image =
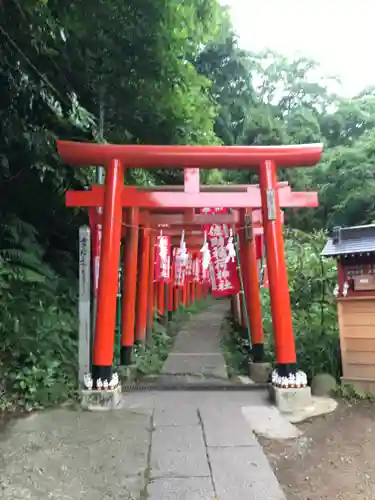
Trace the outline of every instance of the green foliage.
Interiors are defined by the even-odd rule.
[[[237,375],[248,375],[249,345],[247,333],[240,330],[238,326],[234,322],[229,314],[224,321],[221,328],[222,337],[221,344],[229,378],[234,377]]]
[[[375,398],[374,394],[365,392],[361,390],[352,384],[345,383],[338,386],[335,392],[336,397],[340,397],[344,399],[349,401],[351,404],[360,402],[361,401],[367,401],[373,403],[375,402]]]
[[[219,143],[214,131],[215,105],[208,93],[210,81],[196,70],[193,63],[202,46],[221,36],[219,28],[229,21],[217,0],[191,0],[180,2],[172,0],[74,1],[66,5],[55,0],[42,1],[12,0],[0,3],[0,91],[1,95],[0,150],[0,297],[3,305],[0,314],[0,390],[6,401],[13,400],[30,407],[56,403],[70,395],[76,383],[77,281],[77,228],[87,220],[87,212],[65,209],[64,194],[68,188],[80,188],[95,181],[93,169],[75,169],[61,164],[56,154],[55,139],[92,140],[127,143],[202,144]],[[127,171],[128,180],[139,184],[172,183],[181,182],[181,172]]]
[[[366,89],[352,99],[344,99],[330,93],[328,89],[328,82],[319,75],[319,66],[313,61],[303,58],[292,60],[274,52],[268,51],[258,54],[243,51],[239,48],[235,37],[228,30],[225,42],[208,45],[197,61],[197,68],[213,82],[211,89],[212,98],[218,105],[218,113],[214,130],[225,144],[236,145],[298,144],[313,142],[324,142],[326,150],[323,160],[315,169],[290,169],[280,173],[280,179],[289,181],[295,190],[318,190],[320,197],[319,209],[289,211],[287,220],[289,226],[309,231],[330,228],[336,225],[352,225],[370,223],[375,220],[374,191],[374,170],[375,93],[373,88]],[[257,176],[253,172],[231,171],[221,174],[224,182],[248,183],[257,181]]]
[[[57,278],[51,267],[45,262],[43,250],[38,242],[35,230],[26,224],[13,219],[2,224],[2,241],[8,245],[0,250],[0,298],[2,305],[0,313],[0,340],[2,348],[0,354],[0,377],[4,401],[31,408],[55,404],[62,401],[71,394],[75,386],[77,365],[76,352],[77,317],[74,313],[76,306],[75,299],[69,295],[69,284],[61,278]]]
[[[185,308],[181,308],[174,315],[171,321],[164,326],[156,317],[153,326],[153,330],[151,342],[144,347],[139,347],[135,354],[135,363],[137,367],[138,375],[140,377],[158,373],[160,372],[172,346],[176,335],[179,331],[182,324],[190,320],[192,316],[206,309],[210,303],[210,299],[203,299]]]
[[[309,234],[296,230],[289,230],[287,234],[285,249],[289,278],[289,286],[293,318],[293,324],[297,353],[297,360],[299,368],[306,372],[310,381],[316,373],[331,373],[337,380],[340,375],[340,360],[339,337],[337,321],[336,305],[333,299],[333,291],[336,280],[336,266],[331,260],[321,260],[320,253],[326,236],[322,231]],[[246,335],[232,324],[229,337],[224,343],[232,369],[236,372],[246,373],[250,347]],[[266,359],[274,364],[274,340],[269,295],[267,288],[261,290]]]
[[[327,372],[338,378],[340,374],[340,360],[339,339],[337,321],[336,305],[333,299],[333,292],[337,277],[336,265],[333,261],[319,258],[326,236],[323,232],[307,234],[297,230],[292,230],[287,234],[286,245],[286,257],[289,279],[289,286],[293,316],[293,324],[296,342],[298,365],[307,373],[310,380],[316,373]],[[264,310],[267,338],[271,331],[269,310],[267,306]],[[268,302],[268,298],[264,293],[263,300],[264,306]]]

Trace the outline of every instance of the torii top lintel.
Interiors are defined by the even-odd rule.
[[[279,146],[168,146],[146,145],[119,145],[87,143],[57,140],[57,146],[58,152],[63,161],[72,165],[83,166],[95,166],[106,165],[112,160],[117,159],[121,161],[125,167],[134,168],[187,168],[191,167],[208,168],[220,168],[231,169],[257,167],[265,160],[274,161],[278,167],[314,166],[320,159],[323,148],[322,144],[293,145]]]

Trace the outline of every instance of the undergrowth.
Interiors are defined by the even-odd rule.
[[[38,241],[37,235],[33,227],[18,220],[1,220],[0,225],[1,240],[0,257],[0,299],[2,306],[0,310],[0,410],[31,409],[60,403],[73,395],[76,381],[77,361],[77,300],[76,293],[77,285],[74,262],[67,262],[65,277],[58,276],[50,264],[46,262],[44,252]]]
[[[336,306],[333,296],[333,291],[337,277],[337,273],[335,263],[329,260],[322,260],[319,256],[325,241],[325,236],[322,232],[310,234],[303,233],[294,230],[288,231],[285,244],[286,260],[289,277],[289,288],[291,301],[298,367],[307,373],[309,380],[319,373],[329,373],[339,381],[341,365]],[[234,323],[229,323],[229,333],[223,344],[232,370],[238,373],[245,373],[250,346],[247,336]],[[274,340],[270,301],[268,290],[262,288],[261,293],[265,351],[268,360],[274,365]]]
[[[222,349],[227,368],[228,375],[230,378],[239,375],[248,375],[249,344],[248,340],[244,336],[235,325],[229,313],[221,325],[221,331],[222,335],[221,342]]]
[[[334,393],[334,396],[341,398],[353,403],[361,401],[375,402],[375,395],[371,393],[361,390],[355,386],[348,383],[344,383],[346,384],[338,385]]]

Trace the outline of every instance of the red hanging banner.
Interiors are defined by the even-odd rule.
[[[183,287],[185,283],[186,266],[182,263],[181,258],[181,250],[178,246],[173,249],[173,254],[174,276],[174,285],[178,287]]]
[[[167,236],[159,235],[156,240],[155,270],[155,282],[161,282],[168,283],[170,280],[170,272],[171,250],[171,237]]]
[[[228,261],[227,245],[229,240],[229,234],[226,225],[213,224],[208,232],[208,241],[211,257],[211,275],[212,296],[226,296],[239,293],[240,289],[240,284],[238,276],[236,257],[233,258]]]
[[[210,279],[213,296],[227,296],[239,293],[240,289],[240,283],[238,275],[236,257],[228,258],[227,246],[230,238],[230,233],[227,225],[223,224],[212,224],[203,228],[207,233],[207,240],[210,252],[211,259],[210,270]],[[203,213],[227,213],[229,209],[223,208],[211,209],[207,208],[202,210]]]

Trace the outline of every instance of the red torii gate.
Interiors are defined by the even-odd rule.
[[[103,230],[97,313],[95,329],[95,346],[92,373],[95,388],[96,379],[111,380],[112,375],[113,341],[110,349],[108,338],[113,336],[115,325],[115,314],[117,287],[117,266],[119,261],[122,215],[122,206],[165,207],[173,203],[180,208],[203,208],[223,205],[223,195],[214,193],[172,193],[164,192],[162,196],[156,193],[148,193],[132,188],[124,187],[124,168],[222,168],[231,169],[258,167],[260,180],[259,194],[251,190],[246,193],[232,193],[226,199],[226,206],[244,208],[251,206],[250,200],[256,199],[256,206],[262,208],[270,289],[271,304],[279,375],[286,376],[296,371],[296,358],[284,248],[280,215],[280,202],[283,196],[278,194],[276,168],[281,167],[314,166],[319,160],[323,149],[321,144],[293,146],[235,146],[163,146],[117,145],[82,143],[66,141],[57,141],[59,154],[65,162],[75,165],[104,165],[107,171],[105,188],[96,187],[90,192],[81,192],[74,200],[84,206],[103,206]]]
[[[137,287],[137,266],[138,226],[141,221],[138,213],[138,209],[133,207],[128,214],[130,225],[128,229],[128,238],[125,243],[126,288],[124,287],[122,314],[122,333],[121,364],[131,364],[131,357],[134,341],[143,342],[146,329],[142,318],[147,307],[146,300],[146,289],[145,266],[141,259],[140,280]],[[247,315],[249,319],[253,347],[252,351],[254,362],[262,362],[264,355],[264,340],[260,299],[259,295],[257,275],[257,267],[254,242],[247,241],[244,230],[245,218],[245,211],[241,209],[241,215],[237,222],[241,219],[242,227],[240,238],[242,245],[240,256],[241,265],[244,271],[244,289]],[[317,206],[317,193],[293,193],[287,182],[277,184],[281,200],[280,205],[298,207]],[[84,192],[74,191],[68,191],[66,196],[67,206],[95,206],[98,201],[97,196],[99,191],[96,185],[93,190]],[[222,190],[226,193],[221,196],[221,201],[224,205],[228,202],[226,198],[228,194],[242,192],[251,193],[251,198],[246,201],[252,209],[260,200],[259,186],[245,186],[227,186]],[[210,223],[219,223],[219,215],[209,215],[190,213],[182,213],[183,220],[190,220],[190,226],[196,229],[192,224],[203,224],[205,220]],[[176,191],[195,192],[199,187],[199,170],[194,177],[198,177],[198,183],[194,191],[191,188],[192,174],[184,186],[172,186],[176,197]],[[158,310],[164,316],[164,287],[160,286],[158,292]],[[164,215],[163,221],[175,227],[176,214]],[[244,302],[240,301],[241,314],[240,321],[242,326],[246,328],[245,309]],[[154,299],[150,290],[148,296],[149,318],[149,325],[153,323],[150,305]],[[167,186],[166,191],[162,192],[158,189],[138,189],[137,192],[160,193],[171,192]],[[202,244],[201,238],[196,237],[190,240],[190,244],[197,245]],[[152,214],[144,213],[142,222],[148,224]],[[102,223],[102,215],[95,211],[95,223]],[[206,186],[205,191],[212,190],[213,186]],[[170,205],[168,209],[176,209]],[[148,204],[146,199],[142,203]],[[164,234],[169,234],[167,229]],[[137,300],[135,299],[137,290]],[[134,323],[136,327],[134,332]]]
[[[130,223],[127,232],[128,241],[125,242],[126,287],[123,295],[122,318],[122,348],[121,364],[131,364],[131,351],[134,343],[145,341],[146,330],[151,331],[153,316],[152,311],[153,299],[153,290],[149,289],[148,279],[150,268],[148,251],[150,235],[147,235],[147,228],[163,230],[164,235],[180,235],[183,229],[188,236],[191,231],[196,235],[189,239],[189,245],[202,246],[202,225],[217,223],[234,224],[238,227],[241,221],[240,238],[241,243],[240,258],[243,277],[246,308],[250,326],[252,345],[252,354],[254,362],[261,362],[264,358],[264,340],[261,307],[258,285],[258,271],[256,257],[255,242],[246,238],[245,223],[245,210],[236,211],[232,214],[218,214],[212,215],[181,212],[171,214],[142,211],[138,214],[137,209],[132,208],[128,214]],[[315,208],[318,204],[317,193],[293,193],[287,182],[282,182],[277,185],[279,191],[284,193],[282,206],[293,204],[294,208],[310,206]],[[258,194],[259,187],[255,185],[219,186],[224,193],[250,192]],[[251,210],[253,236],[263,233],[261,211]],[[77,199],[81,192],[67,191],[67,202],[68,206],[80,206],[83,199]],[[189,181],[183,186],[167,186],[162,188],[169,192],[191,191],[191,181],[194,176],[190,175]],[[159,314],[164,315],[164,287],[159,285],[157,302]],[[136,287],[136,272],[137,264],[138,226],[142,226],[140,235],[141,257],[139,263],[138,283]],[[237,319],[243,328],[247,328],[243,300],[240,301],[241,315]],[[198,179],[197,189],[203,192],[212,191],[217,186],[199,186],[199,170],[194,174]],[[92,213],[92,225],[102,223],[103,216],[95,210]],[[96,203],[89,190],[84,203],[90,205]],[[141,190],[151,192],[160,192],[160,187]],[[179,238],[171,243],[178,246]],[[186,169],[185,173],[190,171],[199,169]],[[281,211],[281,221],[283,224],[283,212]],[[134,305],[136,290],[137,299]],[[123,234],[127,231],[123,228]],[[147,318],[147,307],[149,314]]]
[[[126,286],[124,286],[122,313],[122,335],[121,364],[130,364],[133,344],[144,341],[147,328],[144,319],[148,312],[148,331],[151,331],[153,316],[152,312],[153,294],[146,280],[150,271],[149,258],[143,254],[149,243],[143,241],[147,231],[145,228],[166,225],[173,227],[164,230],[164,234],[175,234],[176,224],[180,223],[180,231],[184,230],[188,234],[188,228],[195,233],[195,238],[190,238],[189,243],[195,246],[202,245],[202,231],[197,232],[204,224],[221,223],[242,224],[240,235],[241,246],[240,259],[243,275],[246,309],[249,320],[252,344],[252,353],[254,362],[262,362],[264,357],[264,340],[261,307],[258,285],[258,271],[256,257],[255,242],[247,239],[245,233],[245,213],[244,208],[234,214],[220,214],[210,215],[192,212],[186,213],[186,209],[177,214],[142,212],[138,214],[138,209],[133,207],[128,214],[129,223],[125,248]],[[277,184],[281,199],[280,206],[307,207],[316,207],[318,203],[317,193],[294,193],[286,181]],[[175,209],[175,205],[181,201],[176,196],[177,192],[212,192],[216,186],[199,186],[199,169],[185,169],[185,180],[188,172],[189,177],[184,186],[165,186],[163,192],[175,192],[174,206],[168,206],[170,210]],[[221,203],[225,205],[231,201],[227,199],[229,193],[251,193],[251,198],[247,200],[251,211],[260,201],[259,185],[231,185],[220,187],[223,193],[220,197]],[[98,190],[95,185],[93,190],[84,192],[76,191],[68,191],[66,195],[67,206],[96,206]],[[137,281],[137,266],[138,228],[139,224],[143,226],[141,240],[142,256],[139,263],[140,267]],[[164,286],[160,285],[158,289],[158,313],[164,316]],[[240,304],[241,314],[239,320],[242,326],[246,328],[245,306],[241,299]],[[256,210],[258,220],[253,218],[252,226],[258,225],[254,232],[261,231],[261,210]],[[95,210],[92,213],[93,224],[102,223],[103,216]],[[138,189],[136,192],[161,193],[161,188]],[[134,299],[137,291],[137,300]],[[177,245],[179,241],[172,242]]]

